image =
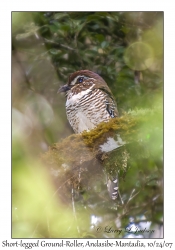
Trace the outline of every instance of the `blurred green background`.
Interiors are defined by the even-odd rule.
[[[116,228],[125,228],[131,216],[137,222],[141,216],[152,222],[152,228],[162,225],[163,211],[163,107],[163,12],[12,12],[12,19],[12,237],[21,238],[106,237],[104,238],[123,237],[124,233],[120,235],[103,233],[98,233],[90,227],[99,225],[112,225]],[[122,195],[125,205],[118,201],[118,207],[116,210],[116,204],[104,201],[100,203],[103,209],[94,200],[77,202],[78,230],[72,210],[72,204],[64,204],[59,197],[59,186],[55,185],[50,176],[56,170],[46,168],[40,159],[42,154],[47,151],[50,146],[73,133],[66,117],[65,106],[65,96],[57,94],[58,88],[67,82],[68,76],[75,71],[82,69],[89,69],[101,75],[108,84],[112,91],[118,105],[119,113],[143,110],[147,110],[146,115],[154,109],[159,109],[159,113],[153,117],[153,124],[147,125],[148,132],[153,128],[154,134],[145,146],[152,153],[141,157],[136,157],[134,161],[130,162],[130,168],[123,183]],[[138,195],[129,202],[133,189]],[[142,153],[133,151],[133,155],[142,155]]]

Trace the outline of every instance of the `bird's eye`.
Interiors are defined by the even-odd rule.
[[[82,83],[84,78],[83,77],[79,77],[81,78],[78,78],[78,83]]]

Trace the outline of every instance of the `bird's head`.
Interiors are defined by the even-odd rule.
[[[77,94],[82,91],[84,91],[90,88],[93,89],[97,88],[107,90],[109,93],[110,91],[106,83],[101,76],[98,75],[98,74],[88,70],[81,70],[73,73],[69,76],[68,83],[60,88],[58,91],[59,92],[64,92],[67,94],[71,92],[75,94]]]

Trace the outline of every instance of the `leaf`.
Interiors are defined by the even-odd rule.
[[[104,35],[100,34],[95,34],[95,36],[94,36],[99,42],[103,42],[105,39]]]
[[[52,48],[54,49],[50,49],[50,53],[54,55],[56,55],[61,51],[56,49]]]
[[[66,13],[57,13],[54,15],[54,19],[58,20],[64,17],[67,17],[69,15]]]
[[[105,41],[104,40],[101,44],[101,48],[106,48],[109,44],[109,42]]]

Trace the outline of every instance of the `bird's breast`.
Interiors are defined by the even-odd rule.
[[[88,89],[80,91],[79,93],[75,93],[73,92],[71,93],[67,96],[66,107],[68,107],[72,105],[74,106],[78,104],[76,103],[80,103],[78,102],[81,101],[82,98],[90,93],[92,90],[93,89],[89,88]]]
[[[85,130],[90,130],[96,127],[100,122],[104,121],[108,121],[110,118],[110,116],[106,108],[106,94],[102,91],[98,89],[89,89],[85,90],[80,92],[80,93],[73,95],[69,95],[66,102],[66,111],[69,122],[75,132],[76,133],[80,133],[84,131]]]

